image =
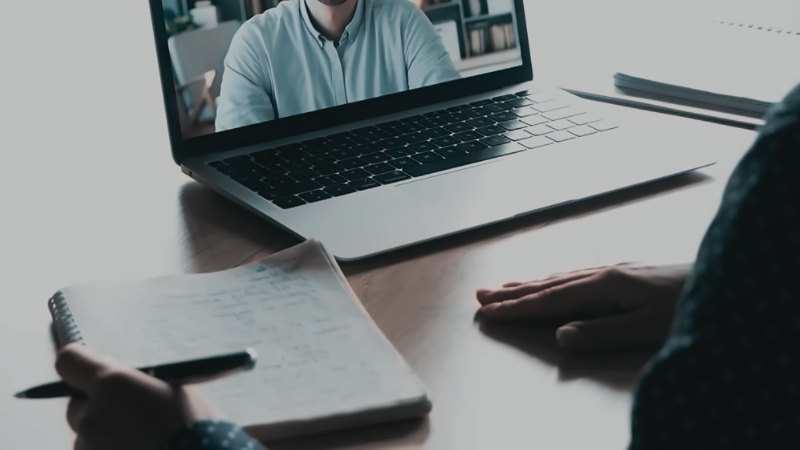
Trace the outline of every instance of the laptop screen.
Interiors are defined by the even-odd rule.
[[[168,36],[169,59],[172,65],[182,137],[186,139],[273,121],[297,115],[512,68],[523,65],[515,0],[162,0]]]

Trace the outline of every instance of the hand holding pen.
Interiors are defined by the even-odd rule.
[[[189,387],[168,383],[138,370],[117,367],[97,357],[81,345],[71,344],[62,349],[56,360],[56,371],[68,385],[82,393],[71,398],[67,413],[67,419],[70,426],[77,434],[75,449],[88,450],[111,449],[122,450],[155,449],[181,428],[199,420],[210,419],[215,415],[203,398]]]

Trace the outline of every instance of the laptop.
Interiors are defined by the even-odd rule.
[[[624,121],[593,110],[592,103],[556,89],[539,88],[534,82],[523,0],[347,0],[335,7],[319,0],[301,0],[238,2],[240,9],[198,3],[192,10],[171,0],[150,0],[173,157],[184,173],[295,236],[320,240],[339,260],[356,260],[687,172],[713,164],[712,158],[687,146],[684,139],[667,130]],[[331,34],[316,16],[322,8],[347,8],[352,18],[345,29]],[[193,25],[182,16],[193,17]]]

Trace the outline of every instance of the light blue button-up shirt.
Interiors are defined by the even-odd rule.
[[[413,89],[460,78],[438,34],[423,12],[407,0],[359,0],[352,20],[346,28],[338,46],[321,35],[313,26],[304,0],[288,0],[245,23],[236,34],[226,58],[217,113],[216,130],[221,131]]]

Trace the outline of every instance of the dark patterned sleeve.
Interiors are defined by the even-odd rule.
[[[672,332],[661,351],[645,370],[634,398],[630,450],[655,449],[800,448],[800,255],[800,90],[799,86],[783,102],[772,109],[756,143],[739,164],[728,183],[720,208],[701,245],[692,275],[683,296]]]
[[[267,450],[251,438],[239,427],[230,423],[219,421],[198,421],[175,434],[161,449],[166,450]]]

